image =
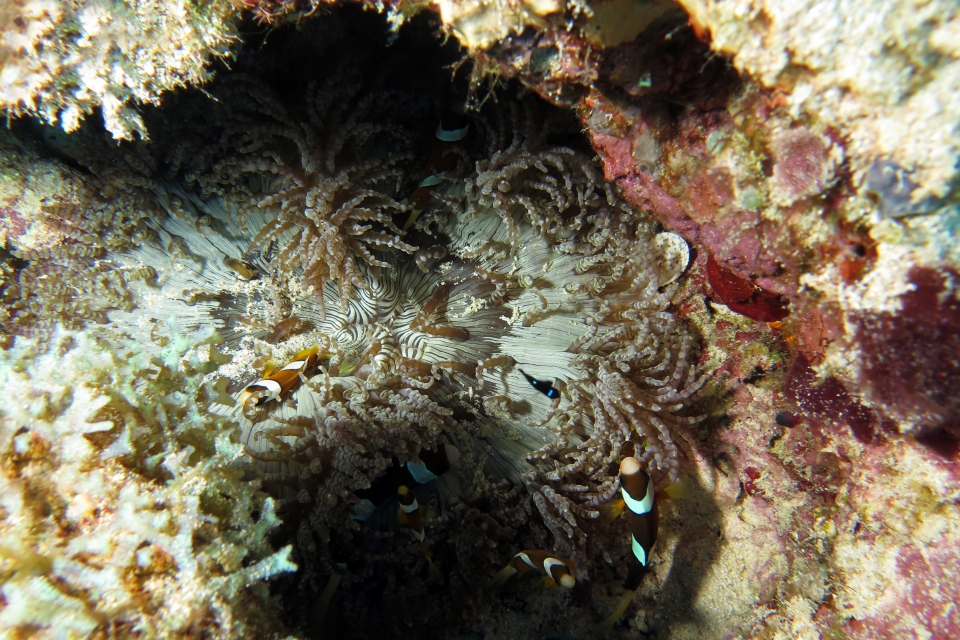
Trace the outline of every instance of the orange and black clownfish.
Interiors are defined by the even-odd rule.
[[[433,192],[442,181],[441,175],[453,168],[456,162],[457,155],[451,152],[455,144],[463,140],[469,132],[469,125],[464,116],[451,111],[438,124],[427,165],[427,169],[430,173],[423,178],[416,190],[409,196],[408,201],[413,207],[410,215],[403,228],[405,232],[411,227],[427,205]]]
[[[532,569],[536,570],[544,576],[544,584],[549,587],[561,586],[565,588],[572,588],[576,582],[574,574],[575,565],[571,560],[558,558],[549,552],[538,550],[523,550],[515,555],[510,561],[506,567],[497,573],[492,582],[491,586],[497,587],[504,583],[515,574],[523,574]]]
[[[659,522],[657,493],[650,477],[635,457],[628,457],[623,459],[620,465],[620,475],[621,497],[605,505],[603,509],[607,520],[611,520],[626,511],[631,531],[631,541],[632,557],[629,561],[628,574],[624,584],[625,593],[613,614],[600,624],[600,629],[609,629],[624,613],[639,586],[648,566],[650,554],[656,542]],[[667,497],[676,498],[682,497],[685,488],[678,483],[666,489],[664,493]]]
[[[412,491],[406,485],[401,485],[397,492],[400,504],[398,515],[399,519],[408,525],[413,535],[419,542],[422,555],[426,558],[429,568],[430,580],[438,580],[442,577],[432,561],[432,554],[427,543],[425,533],[425,527],[420,507]]]
[[[659,518],[658,507],[654,485],[649,476],[642,468],[639,461],[633,457],[627,457],[620,464],[621,499],[626,508],[632,536],[632,555],[640,567],[647,568],[650,553],[657,539]]]
[[[239,401],[243,409],[244,416],[252,420],[256,417],[256,411],[258,406],[270,400],[280,401],[283,395],[292,389],[297,383],[303,379],[303,375],[307,370],[316,365],[319,359],[318,352],[318,347],[314,346],[297,353],[291,362],[282,368],[267,375],[262,379],[247,386],[240,394]]]

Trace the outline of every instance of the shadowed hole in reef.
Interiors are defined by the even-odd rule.
[[[242,470],[273,494],[283,523],[271,539],[278,548],[292,543],[299,571],[273,581],[289,626],[308,637],[453,637],[478,630],[507,637],[584,637],[618,599],[631,548],[625,519],[605,525],[596,509],[614,495],[621,447],[642,457],[660,487],[673,482],[686,449],[697,447],[698,402],[705,379],[687,365],[697,361],[696,338],[672,314],[649,239],[662,230],[607,186],[575,119],[510,88],[501,88],[470,121],[471,133],[462,146],[435,153],[437,123],[465,102],[468,81],[450,70],[464,55],[452,41],[441,45],[433,17],[424,13],[393,35],[381,16],[346,6],[303,28],[251,33],[238,59],[203,91],[183,91],[145,115],[151,142],[105,145],[94,125],[74,136],[34,130],[56,154],[106,184],[123,170],[140,176],[123,186],[144,189],[142,205],[158,208],[129,231],[144,238],[132,244],[119,237],[107,256],[125,268],[147,265],[142,282],[126,282],[132,297],[90,318],[108,317],[137,338],[161,348],[170,341],[170,328],[217,327],[231,362],[221,366],[212,350],[207,374],[225,377],[216,411],[237,424],[256,461]],[[676,554],[662,581],[645,581],[636,601],[656,614],[655,634],[700,618],[692,603],[717,552],[719,511],[710,494],[699,489],[672,508],[661,535],[663,554],[675,546]],[[413,488],[425,522],[430,559],[398,516],[397,485],[417,482],[403,470],[443,445],[457,446],[461,461],[449,475]],[[522,549],[546,549],[579,564],[575,589],[542,590],[530,576],[494,590],[492,576]],[[305,361],[307,384],[294,380],[279,398],[243,399],[240,390],[294,361]],[[445,183],[414,221],[411,200],[438,155],[452,157]],[[320,242],[331,247],[324,260],[312,260]],[[634,425],[616,426],[625,414],[639,416]],[[555,408],[549,390],[564,394]],[[322,344],[311,357],[296,354]]]

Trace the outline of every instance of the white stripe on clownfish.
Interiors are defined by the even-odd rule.
[[[282,368],[281,371],[294,370],[299,370],[305,367],[308,361],[304,360],[299,360],[290,363]]]
[[[647,566],[647,554],[640,543],[631,534],[632,546],[632,550],[636,558],[644,568]]]
[[[415,497],[414,497],[411,504],[406,504],[401,503],[400,507],[403,512],[408,514],[412,513],[418,509],[419,505]]]
[[[631,497],[625,488],[621,487],[621,492],[622,498],[630,511],[637,515],[643,515],[649,513],[653,507],[654,501],[654,494],[653,483],[648,481],[646,489],[646,493],[643,499],[638,501]]]
[[[437,479],[457,463],[459,459],[459,452],[456,447],[450,444],[445,444],[434,452],[424,449],[419,454],[423,461],[419,463],[410,461],[406,463],[406,468],[415,481],[420,484],[425,484]]]
[[[526,553],[521,552],[514,556],[519,558],[528,565],[532,568],[537,569],[538,567],[529,557]]]
[[[552,568],[558,565],[562,566],[566,566],[563,562],[555,558],[546,558],[543,563],[543,567],[544,571],[548,576],[552,576]]]
[[[430,187],[438,185],[442,183],[443,179],[434,174],[431,174],[422,180],[418,187]]]
[[[274,380],[264,379],[253,384],[249,387],[259,387],[264,389],[268,392],[266,396],[279,401],[279,395],[282,389],[281,385]]]
[[[429,470],[425,464],[420,464],[412,462],[408,462],[406,466],[411,475],[418,484],[425,484],[437,479],[439,477]]]
[[[442,122],[438,124],[435,134],[435,137],[439,140],[445,142],[456,142],[465,138],[469,131],[469,124],[461,128],[449,130],[444,129]]]

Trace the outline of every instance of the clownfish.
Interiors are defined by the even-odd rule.
[[[551,399],[557,399],[560,395],[560,391],[554,387],[553,383],[543,380],[538,380],[527,374],[520,368],[520,372],[534,388],[542,393]]]
[[[523,574],[533,568],[544,575],[544,585],[548,587],[557,587],[572,588],[576,582],[574,574],[575,565],[571,560],[558,558],[548,552],[540,550],[523,550],[515,555],[504,569],[500,570],[493,579],[491,586],[498,587],[503,584],[515,574]]]
[[[417,454],[422,463],[409,462],[404,466],[417,483],[424,484],[435,480],[446,473],[457,464],[460,455],[458,449],[451,444],[445,444],[441,447],[438,447],[436,451],[422,450]]]
[[[609,629],[624,613],[639,586],[648,565],[650,554],[656,542],[658,531],[658,494],[650,477],[635,457],[628,457],[623,459],[620,465],[620,475],[621,497],[609,503],[602,508],[606,520],[611,521],[626,511],[631,531],[632,558],[624,585],[625,593],[613,614],[598,626],[603,630]],[[683,485],[677,483],[664,491],[665,497],[680,498],[685,492]]]
[[[426,207],[434,190],[443,180],[441,174],[451,169],[455,165],[457,156],[450,153],[453,144],[462,141],[467,135],[469,131],[469,124],[465,122],[464,116],[451,112],[440,121],[435,132],[435,139],[427,166],[431,173],[424,178],[408,199],[413,207],[410,215],[402,230],[407,231],[413,224]]]
[[[425,527],[420,507],[412,491],[406,485],[401,485],[397,490],[400,506],[398,517],[402,522],[406,522],[415,538],[420,544],[421,552],[428,562],[430,580],[437,580],[441,578],[440,574],[433,562],[431,553],[425,537]]]
[[[453,445],[448,443],[437,447],[437,451],[422,450],[417,454],[422,463],[408,462],[404,465],[388,467],[385,473],[376,479],[368,489],[359,490],[355,493],[362,500],[354,506],[353,520],[367,521],[379,505],[384,503],[395,495],[396,487],[403,485],[426,484],[444,475],[458,463],[460,455],[459,450]]]
[[[262,379],[247,386],[241,393],[238,399],[243,408],[243,415],[251,420],[256,417],[256,407],[270,400],[280,401],[282,396],[289,391],[301,380],[305,380],[304,373],[316,364],[319,359],[317,346],[302,350],[296,354],[291,362],[279,370],[270,373]]]
[[[436,139],[445,142],[458,142],[464,139],[469,132],[469,123],[466,122],[464,116],[455,112],[449,112],[438,124],[435,133]]]

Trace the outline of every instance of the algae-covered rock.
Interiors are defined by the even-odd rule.
[[[117,138],[148,135],[136,108],[138,104],[158,104],[164,91],[203,82],[208,76],[207,66],[214,58],[226,56],[232,43],[235,26],[234,8],[229,0],[83,0],[79,2],[60,2],[53,0],[13,0],[0,6],[0,106],[10,115],[30,114],[70,132],[77,129],[83,117],[99,107],[107,130]]]
[[[0,379],[9,396],[0,413],[0,585],[5,600],[0,612],[2,634],[34,633],[34,637],[87,637],[118,632],[128,637],[187,637],[200,632],[213,637],[280,637],[283,629],[261,581],[281,572],[294,570],[289,547],[274,552],[265,537],[277,523],[272,500],[241,479],[243,471],[234,467],[242,449],[230,441],[236,426],[206,414],[208,388],[198,378],[185,375],[182,368],[198,357],[191,346],[203,338],[179,338],[160,356],[151,356],[121,338],[59,331],[46,350],[35,341],[23,340],[0,354]]]

